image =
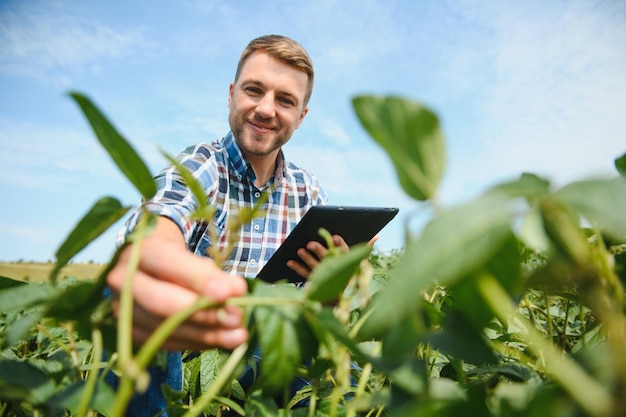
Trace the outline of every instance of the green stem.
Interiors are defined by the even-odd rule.
[[[212,402],[222,389],[225,384],[229,381],[239,363],[243,358],[249,345],[245,342],[234,350],[222,368],[219,374],[207,391],[202,394],[193,405],[182,417],[193,417],[197,416]]]
[[[196,311],[203,309],[217,306],[218,304],[206,297],[198,297],[195,302],[184,308],[168,318],[161,324],[144,344],[137,354],[135,359],[138,367],[141,369],[147,367],[157,352],[174,330]]]
[[[93,365],[89,372],[87,377],[85,389],[82,395],[80,403],[77,412],[77,416],[80,417],[85,416],[88,411],[91,400],[93,396],[98,379],[98,368],[99,370],[103,352],[103,343],[102,334],[99,328],[94,328],[92,331],[92,343],[93,345],[92,360]]]
[[[365,389],[373,368],[371,363],[366,363],[363,367],[355,393],[354,399],[360,398],[365,393]],[[346,414],[346,417],[352,417],[356,416],[356,409],[349,407]]]
[[[143,232],[146,228],[149,217],[145,212],[141,217],[135,233],[134,242],[131,252],[129,263],[120,297],[120,301],[118,327],[118,340],[117,345],[119,357],[119,363],[123,366],[132,360],[132,336],[133,314],[133,296],[132,292],[133,276],[137,271],[140,260],[141,243],[144,237]]]
[[[509,317],[514,316],[526,326],[528,332],[525,338],[528,350],[534,354],[544,358],[544,370],[570,394],[571,398],[591,416],[596,417],[608,416],[612,408],[612,399],[610,394],[604,387],[591,377],[567,355],[557,349],[552,342],[548,340],[524,317],[517,313],[516,307],[506,292],[492,275],[486,273],[478,278],[478,288],[485,300],[499,320],[505,323]]]
[[[111,417],[121,417],[124,413],[133,393],[134,380],[138,378],[142,371],[133,360],[133,354],[132,350],[133,344],[132,337],[133,315],[133,303],[134,303],[132,291],[133,277],[139,266],[140,258],[141,244],[145,236],[144,233],[148,228],[150,217],[149,213],[143,213],[135,230],[128,267],[120,297],[120,305],[119,309],[117,350],[118,356],[118,367],[121,371],[120,384],[115,397]]]
[[[153,357],[172,332],[190,316],[195,312],[201,309],[211,308],[220,306],[216,302],[206,297],[199,297],[195,302],[171,316],[163,322],[144,344],[138,353],[136,357],[137,366],[142,369],[149,364]],[[245,296],[228,299],[225,304],[227,305],[244,306],[280,305],[285,304],[299,304],[301,301],[288,298],[280,299],[282,298],[254,297]]]

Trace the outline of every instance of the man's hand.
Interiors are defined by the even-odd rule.
[[[321,261],[328,254],[328,249],[322,244],[316,241],[309,241],[305,248],[300,248],[297,253],[302,262],[291,260],[287,261],[287,266],[304,278],[308,278],[311,272]],[[338,235],[333,235],[332,237],[334,246],[346,250],[350,249],[342,237]]]
[[[201,295],[205,296],[218,303],[223,303],[230,298],[244,295],[248,291],[244,278],[231,275],[219,269],[211,259],[197,256],[188,251],[181,233],[172,221],[159,217],[156,230],[141,243],[140,260],[138,268],[133,277],[132,291],[134,300],[133,321],[133,341],[138,344],[143,343],[166,318],[192,303]],[[164,348],[172,350],[198,350],[215,347],[231,349],[236,347],[247,340],[248,334],[242,323],[243,313],[241,309],[231,306],[226,306],[197,311],[176,329],[165,343]],[[115,315],[119,316],[119,296],[126,277],[132,248],[132,244],[125,248],[119,260],[106,279],[113,293],[113,307]]]

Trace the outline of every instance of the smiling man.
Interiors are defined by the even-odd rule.
[[[285,36],[269,35],[252,40],[241,55],[228,97],[230,132],[216,142],[191,145],[177,156],[178,161],[190,170],[204,189],[206,202],[217,210],[211,224],[199,223],[189,215],[200,205],[173,166],[166,167],[156,178],[158,190],[154,198],[146,202],[130,217],[120,235],[120,244],[135,226],[144,209],[158,215],[156,228],[142,244],[139,268],[133,278],[134,315],[133,336],[135,343],[142,344],[163,320],[191,303],[201,294],[220,302],[245,294],[247,287],[243,277],[255,277],[311,206],[327,203],[327,197],[315,176],[287,161],[281,149],[306,117],[314,79],[314,71],[310,57],[300,44]],[[247,340],[247,332],[242,322],[243,314],[239,308],[225,307],[219,313],[215,308],[198,312],[177,328],[165,345],[171,351],[166,369],[153,369],[150,388],[146,394],[135,397],[128,411],[128,416],[150,416],[162,411],[166,405],[161,389],[163,382],[180,391],[182,383],[182,368],[180,350],[198,350],[215,347],[233,348]],[[303,263],[292,261],[289,266],[305,278],[326,254],[326,248],[317,242],[310,242],[298,252]],[[119,296],[129,263],[132,244],[126,247],[107,279],[112,292],[114,312],[118,312]],[[265,215],[234,231],[228,229],[228,219],[242,210],[255,206],[264,192],[268,199],[260,206]],[[220,269],[207,255],[209,247],[224,252],[234,238],[235,245]],[[335,245],[347,247],[341,236],[334,236]]]

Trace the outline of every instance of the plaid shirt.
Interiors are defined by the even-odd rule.
[[[153,199],[143,204],[128,220],[120,233],[120,240],[135,226],[142,209],[167,217],[176,223],[182,231],[190,249],[199,255],[207,255],[207,248],[217,245],[220,251],[224,250],[229,239],[228,219],[237,215],[241,209],[253,207],[265,190],[269,193],[267,201],[261,206],[264,216],[256,218],[239,229],[233,250],[222,266],[228,272],[252,278],[258,273],[310,207],[327,203],[327,197],[315,176],[285,160],[282,151],[278,155],[276,172],[268,184],[258,189],[254,184],[256,178],[252,168],[244,158],[231,132],[225,137],[211,144],[200,144],[188,147],[178,157],[178,161],[188,168],[204,189],[208,204],[217,210],[212,222],[207,226],[189,218],[191,213],[198,207],[198,203],[173,166],[167,167],[157,175],[156,180],[158,190]]]

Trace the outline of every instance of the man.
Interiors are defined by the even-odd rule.
[[[306,116],[314,79],[314,73],[311,59],[301,45],[287,37],[271,35],[253,39],[243,52],[238,64],[234,82],[230,84],[228,99],[230,132],[222,139],[212,144],[199,144],[188,148],[177,157],[179,161],[192,171],[205,190],[207,201],[217,211],[211,224],[205,228],[190,219],[189,215],[199,204],[173,167],[166,168],[156,178],[158,191],[155,197],[141,208],[159,215],[155,230],[142,244],[139,268],[133,279],[134,312],[133,335],[135,343],[142,343],[165,318],[193,302],[201,294],[220,302],[245,294],[247,287],[243,277],[254,277],[310,207],[326,203],[327,197],[314,176],[286,161],[281,150]],[[197,312],[174,332],[164,347],[170,350],[198,350],[216,347],[231,349],[246,341],[248,334],[242,323],[243,314],[239,308],[226,307]],[[160,384],[164,382],[179,390],[182,379],[180,354],[171,352],[165,372],[155,371],[148,394],[136,398],[129,415],[151,415],[165,404],[160,393]],[[205,256],[209,247],[226,248],[229,236],[228,219],[242,209],[254,206],[264,192],[269,195],[262,207],[266,216],[243,226],[238,233],[233,250],[221,269]],[[302,264],[291,260],[289,266],[305,278],[326,254],[326,248],[317,242],[311,242],[298,251]],[[118,312],[118,300],[130,258],[130,245],[125,250],[107,279],[112,291],[114,312]],[[139,216],[140,210],[127,221],[124,234],[133,229]],[[347,246],[341,237],[333,236],[336,246]]]

